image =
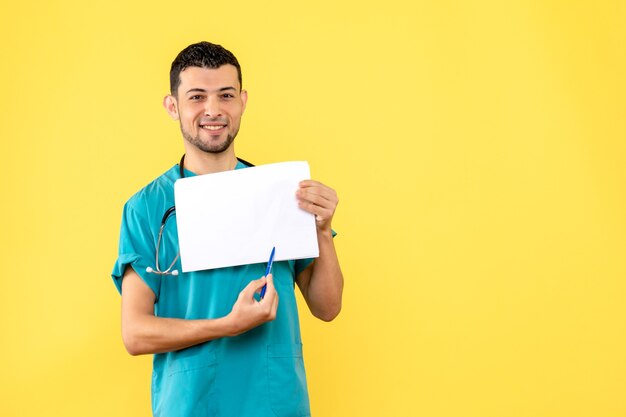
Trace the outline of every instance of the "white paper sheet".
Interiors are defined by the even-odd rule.
[[[285,162],[180,179],[175,184],[176,217],[181,257],[182,271],[186,272],[240,265],[267,262],[272,248],[276,246],[275,261],[318,257],[319,253],[314,215],[299,209],[295,195],[299,182],[311,177],[308,162]]]

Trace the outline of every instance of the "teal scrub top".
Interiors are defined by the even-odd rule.
[[[235,337],[224,337],[177,351],[154,355],[151,393],[153,414],[159,417],[202,417],[209,416],[282,417],[309,416],[310,412],[302,350],[302,344],[294,288],[296,276],[311,263],[312,259],[275,262],[273,266],[274,281],[279,297],[276,319]],[[208,319],[224,317],[230,312],[241,290],[251,281],[265,275],[265,263],[255,264],[186,273],[182,273],[180,261],[173,267],[181,273],[177,276],[146,273],[146,267],[155,268],[156,244],[163,215],[168,208],[174,205],[174,183],[180,176],[177,164],[132,197],[124,206],[119,246],[119,255],[112,272],[113,280],[120,294],[123,274],[127,266],[131,266],[156,295],[154,310],[156,316],[186,319]],[[159,264],[162,269],[166,269],[178,254],[178,239],[175,219],[171,217],[167,222],[159,251]],[[246,168],[243,163],[238,162],[236,169]],[[185,170],[185,176],[194,176],[192,172]]]

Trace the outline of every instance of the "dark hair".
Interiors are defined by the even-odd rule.
[[[224,65],[230,64],[236,67],[238,74],[238,78],[241,89],[242,83],[242,76],[240,66],[236,58],[231,52],[219,45],[204,41],[190,45],[181,51],[172,63],[170,73],[170,90],[172,95],[176,96],[178,88],[180,84],[180,73],[188,67],[196,67],[216,69]]]

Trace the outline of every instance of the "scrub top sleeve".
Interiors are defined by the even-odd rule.
[[[161,275],[145,272],[148,266],[154,267],[156,246],[156,239],[151,231],[147,220],[131,205],[127,203],[124,208],[121,227],[119,246],[119,253],[111,274],[116,287],[121,294],[122,279],[127,266],[131,266],[134,270],[155,294],[156,300],[158,300],[161,281]]]
[[[304,259],[299,259],[295,261],[294,270],[295,274],[295,278],[314,261],[314,258],[306,258]],[[335,231],[331,229],[333,239],[337,234]]]

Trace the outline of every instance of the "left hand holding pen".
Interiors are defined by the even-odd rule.
[[[299,188],[296,193],[298,201],[299,207],[308,212],[315,215],[317,228],[319,232],[331,232],[331,224],[338,202],[338,198],[335,190],[317,181],[311,180],[304,180],[299,183]]]

